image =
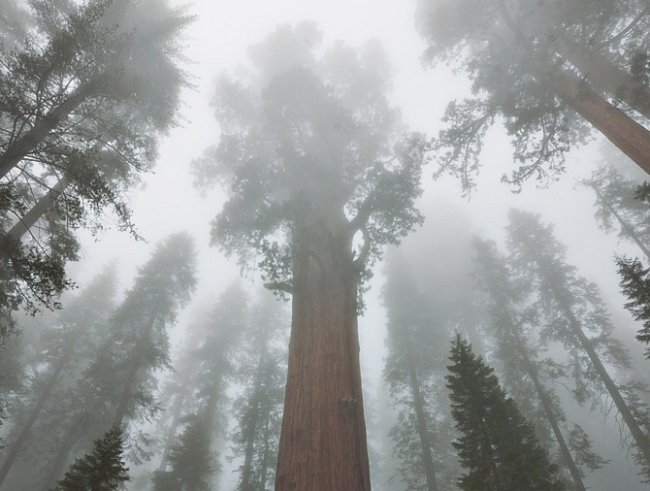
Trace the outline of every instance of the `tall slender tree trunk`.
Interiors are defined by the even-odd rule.
[[[332,232],[333,228],[326,225],[319,227],[319,239],[314,238],[313,230],[296,223],[293,233],[293,287],[292,320],[287,381],[275,491],[370,491],[369,468],[360,374],[357,317],[357,287],[358,275],[352,259],[351,242]],[[345,217],[341,217],[337,224],[345,223]]]
[[[560,41],[557,46],[557,52],[575,66],[582,73],[595,89],[608,94],[618,99],[646,118],[650,120],[650,87],[633,78],[631,74],[621,69],[605,58],[601,53],[564,41]]]
[[[138,339],[131,355],[129,362],[129,367],[127,373],[127,378],[121,393],[114,421],[114,425],[121,428],[127,413],[129,405],[133,397],[132,392],[137,380],[138,373],[141,368],[141,359],[140,361],[141,352],[155,327],[157,317],[157,313],[153,313],[148,320],[144,330]]]
[[[409,375],[411,392],[413,397],[415,414],[416,414],[416,425],[422,453],[422,462],[425,472],[427,487],[428,491],[436,491],[438,490],[431,448],[430,436],[428,431],[423,398],[420,389],[420,384],[412,359],[409,358],[408,362],[409,368]]]
[[[584,349],[611,397],[618,411],[629,430],[634,440],[639,451],[646,462],[650,465],[650,439],[648,435],[643,432],[630,409],[621,394],[617,386],[611,378],[594,349],[590,339],[584,333],[581,326],[570,307],[560,292],[556,290],[554,292],[556,300],[569,321],[572,331],[580,346]]]
[[[43,390],[34,404],[31,409],[27,420],[18,435],[15,441],[11,446],[6,458],[0,470],[0,487],[1,487],[24,444],[28,441],[34,424],[51,395],[53,388],[55,387],[68,359],[68,355],[64,355],[58,361],[53,371],[44,386]]]
[[[575,485],[576,491],[586,491],[582,478],[582,474],[578,468],[563,435],[552,403],[546,389],[540,380],[538,372],[536,367],[529,357],[525,344],[518,332],[509,314],[507,317],[507,326],[511,334],[515,341],[515,347],[521,358],[526,371],[531,380],[540,399],[544,413],[551,427],[556,440],[560,449],[560,453],[562,460],[569,470]]]
[[[164,446],[158,470],[162,472],[166,471],[168,458],[170,449],[173,444],[174,438],[183,407],[186,395],[184,392],[177,395],[174,403],[171,422],[164,439]]]
[[[266,490],[266,483],[268,479],[268,471],[269,465],[271,458],[271,446],[269,445],[269,441],[271,437],[270,424],[269,418],[265,421],[265,425],[263,435],[263,439],[262,459],[260,465],[260,483],[259,481],[260,490]]]

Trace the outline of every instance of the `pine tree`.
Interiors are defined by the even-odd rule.
[[[94,449],[91,453],[76,461],[54,489],[54,491],[113,491],[119,489],[123,483],[129,480],[128,470],[122,458],[123,448],[122,431],[116,426],[107,431],[103,438],[94,441]]]
[[[171,447],[168,458],[170,471],[158,471],[154,476],[154,491],[209,491],[213,489],[210,479],[216,468],[211,450],[212,437],[210,428],[204,415],[191,415],[186,417],[185,427],[179,437],[178,442]]]
[[[621,278],[621,288],[622,292],[629,300],[624,306],[633,314],[634,318],[642,323],[642,327],[638,332],[637,339],[646,344],[650,344],[650,268],[644,267],[638,259],[630,259],[619,257],[617,260],[618,271]],[[650,347],[646,353],[646,357],[650,359]]]
[[[455,445],[466,473],[459,479],[459,486],[465,491],[537,490],[542,491],[557,491],[565,489],[556,477],[557,471],[536,439],[532,425],[523,417],[512,400],[506,396],[491,368],[486,365],[482,358],[474,355],[469,344],[458,335],[452,343],[449,371],[447,378],[454,420],[461,435]]]

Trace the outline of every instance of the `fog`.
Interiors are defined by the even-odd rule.
[[[649,321],[647,255],[650,244],[650,211],[640,192],[649,172],[648,5],[642,1],[491,2],[431,0],[226,2],[165,0],[45,1],[0,0],[0,136],[2,259],[0,378],[0,489],[257,490],[319,489],[384,490],[647,489],[650,464],[650,421],[646,345],[635,338]],[[505,392],[483,387],[493,398],[478,402],[454,385],[449,367],[469,360],[465,342],[493,370]],[[558,39],[598,47],[597,55],[634,81],[616,91],[568,55]],[[638,258],[640,293],[622,293],[619,257]],[[87,476],[113,459],[129,470],[100,484]],[[470,436],[489,417],[494,463]],[[56,198],[20,236],[13,232],[54,189]],[[464,140],[471,117],[481,119],[479,148]],[[579,105],[591,98],[606,105],[607,119]],[[51,117],[54,110],[81,94],[85,99],[63,116]],[[100,465],[97,441],[120,450]],[[459,103],[455,114],[447,105],[469,98],[479,101],[472,111]],[[514,29],[498,6],[505,5],[524,32]],[[55,123],[39,141],[33,136],[43,121]],[[565,94],[558,73],[578,88]],[[494,243],[484,257],[476,238]],[[611,203],[628,223],[622,224],[604,203]],[[75,465],[96,451],[85,470]]]

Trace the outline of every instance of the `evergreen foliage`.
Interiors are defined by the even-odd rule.
[[[460,178],[465,191],[473,186],[473,176],[480,167],[480,154],[487,131],[495,122],[502,121],[513,142],[514,159],[518,166],[507,179],[519,187],[530,176],[543,181],[564,170],[566,152],[583,142],[592,125],[623,148],[625,139],[614,141],[615,129],[586,109],[588,103],[611,116],[614,112],[623,121],[643,134],[642,148],[648,148],[647,132],[619,110],[623,109],[650,118],[650,90],[647,84],[647,65],[640,63],[636,71],[632,69],[638,53],[645,53],[650,37],[650,17],[645,0],[575,0],[564,2],[549,2],[534,0],[419,0],[416,21],[420,32],[427,42],[426,59],[433,64],[440,60],[446,61],[466,73],[472,82],[472,96],[449,103],[443,120],[446,124],[435,140],[441,172],[450,172]],[[644,161],[646,172],[650,172],[647,156],[640,150],[635,157]]]
[[[650,344],[650,268],[644,267],[639,259],[630,259],[619,257],[617,260],[618,271],[621,279],[620,285],[623,293],[629,300],[624,306],[633,314],[634,318],[642,323],[642,327],[638,332],[637,339],[646,344]],[[646,357],[650,359],[650,348],[646,353]]]
[[[482,358],[474,355],[469,344],[458,335],[452,343],[450,359],[452,363],[448,368],[447,384],[452,405],[452,414],[461,435],[454,444],[458,451],[462,466],[467,470],[459,480],[459,487],[465,491],[535,490],[556,491],[565,489],[556,476],[557,470],[535,437],[533,427],[521,414],[512,400],[506,396],[491,368],[486,365]]]
[[[5,2],[12,19],[24,12],[31,20],[24,33],[13,37],[14,43],[0,43],[0,250],[0,311],[12,311],[22,306],[33,312],[43,305],[58,307],[57,296],[71,284],[64,271],[66,261],[78,259],[79,249],[75,231],[82,227],[95,231],[104,227],[101,212],[109,209],[118,217],[121,228],[130,230],[137,237],[126,200],[128,190],[139,181],[141,174],[152,167],[156,157],[158,137],[174,125],[180,89],[185,83],[185,76],[178,66],[180,33],[191,19],[165,1],[151,0],[85,0],[81,2],[33,0],[27,3],[27,10],[12,8],[14,1],[3,1],[1,20],[5,20]]]
[[[154,491],[209,491],[213,489],[210,480],[215,468],[211,447],[212,438],[210,429],[205,418],[197,415],[186,416],[186,424],[177,441],[170,449],[168,459],[170,470],[157,472],[154,476]]]
[[[75,462],[54,489],[56,491],[113,491],[119,489],[123,483],[129,480],[128,471],[122,456],[123,450],[123,437],[120,428],[116,426],[110,429],[102,438],[95,441],[93,451]]]

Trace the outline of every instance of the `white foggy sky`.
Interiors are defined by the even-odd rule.
[[[110,259],[118,256],[123,289],[129,287],[136,268],[147,260],[155,243],[173,232],[185,229],[195,237],[199,254],[200,281],[194,305],[216,300],[219,294],[239,273],[239,267],[224,258],[217,248],[209,247],[210,222],[219,211],[225,197],[217,188],[203,197],[193,188],[190,162],[218,140],[218,130],[210,105],[215,78],[221,73],[246,63],[246,47],[260,41],[279,24],[315,20],[324,33],[324,44],[340,38],[352,45],[358,45],[373,37],[380,40],[394,69],[393,101],[402,109],[405,122],[412,128],[434,135],[440,127],[440,118],[448,101],[468,92],[469,84],[462,75],[454,76],[445,66],[432,70],[423,67],[420,60],[424,45],[414,27],[414,0],[333,0],[325,1],[275,0],[202,1],[190,5],[189,12],[198,16],[196,22],[187,30],[186,53],[191,62],[186,66],[196,87],[183,92],[183,122],[162,141],[159,160],[154,174],[146,177],[146,188],[132,191],[135,224],[149,243],[135,243],[127,234],[111,231],[100,233],[96,240],[85,237],[81,262],[71,267],[72,276],[81,286]],[[449,178],[433,183],[431,168],[424,172],[426,193],[421,202],[424,215],[435,213],[432,203],[441,196],[466,211],[479,232],[501,241],[508,207],[515,206],[542,213],[546,221],[555,222],[559,238],[568,245],[571,260],[603,289],[605,298],[619,305],[610,305],[625,322],[630,318],[621,312],[612,254],[614,250],[624,250],[612,236],[605,236],[597,230],[593,217],[593,198],[589,192],[575,186],[575,178],[567,175],[548,189],[539,191],[531,181],[521,195],[514,195],[507,186],[499,182],[501,175],[511,168],[511,149],[502,130],[491,131],[484,153],[485,166],[478,190],[469,201],[460,197],[459,185]],[[360,320],[362,358],[365,382],[380,384],[384,341],[383,314],[378,296],[383,279],[378,264],[365,318]],[[592,162],[599,159],[599,151],[592,146],[570,154],[566,167],[585,176]],[[627,334],[631,340],[637,327],[630,323]],[[187,310],[178,323],[181,332],[188,315]],[[442,258],[421,258],[425,261],[434,261]]]

